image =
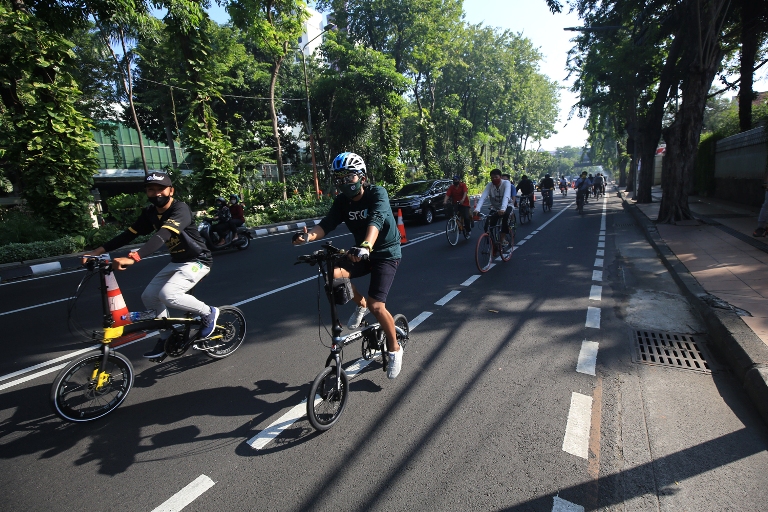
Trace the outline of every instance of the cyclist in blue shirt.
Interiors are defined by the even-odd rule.
[[[370,311],[380,324],[386,335],[389,355],[388,378],[393,379],[397,377],[402,367],[403,350],[398,343],[393,317],[386,307],[386,299],[401,259],[400,236],[385,188],[368,183],[365,164],[362,158],[355,153],[345,152],[335,158],[332,165],[336,186],[341,192],[336,197],[327,215],[313,229],[294,234],[292,242],[296,245],[321,239],[343,222],[354,236],[356,246],[350,251],[348,260],[342,260],[334,270],[334,278],[356,278],[371,274],[367,298],[362,296],[353,284],[353,299],[358,306],[349,321],[348,328],[354,329],[358,328],[364,316]]]

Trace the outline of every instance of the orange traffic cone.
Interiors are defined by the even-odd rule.
[[[105,280],[107,288],[107,294],[109,307],[113,321],[113,327],[125,325],[132,323],[129,316],[129,312],[119,287],[113,273],[110,273],[105,276]]]
[[[406,236],[405,228],[403,223],[402,210],[398,208],[398,215],[397,226],[401,236],[400,244],[404,244],[408,243]]]

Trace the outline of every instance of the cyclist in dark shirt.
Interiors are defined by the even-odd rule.
[[[527,196],[529,199],[529,203],[532,211],[535,207],[534,186],[532,181],[526,176],[528,175],[523,175],[517,186],[517,191],[523,196]]]
[[[540,187],[542,194],[542,198],[547,204],[551,209],[552,204],[553,196],[555,185],[554,179],[552,179],[549,173],[545,174],[545,178],[541,180]]]
[[[151,234],[154,230],[155,235],[137,250],[129,252],[128,257],[113,258],[113,269],[123,270],[155,252],[164,245],[168,248],[172,261],[152,279],[140,297],[147,309],[154,310],[157,318],[168,317],[168,307],[199,314],[203,323],[199,335],[200,339],[207,339],[214,330],[219,313],[218,308],[207,305],[188,293],[200,280],[210,272],[212,257],[192,220],[192,213],[187,204],[173,198],[174,190],[170,177],[164,173],[152,172],[145,179],[145,188],[148,199],[152,204],[143,209],[138,219],[125,231],[92,252],[93,255],[99,255],[116,249],[130,242],[139,235]],[[149,358],[158,358],[164,355],[165,336],[161,335],[155,348],[143,356]]]
[[[365,163],[357,154],[346,152],[335,157],[332,165],[336,187],[342,191],[336,197],[327,215],[308,232],[305,226],[302,232],[294,234],[292,242],[296,245],[321,239],[343,222],[354,236],[355,246],[349,253],[349,258],[340,262],[334,270],[334,278],[356,278],[371,274],[368,297],[363,297],[353,285],[353,299],[358,306],[350,319],[348,327],[352,329],[358,328],[364,316],[370,311],[381,325],[386,335],[389,355],[388,378],[393,379],[399,374],[402,364],[403,351],[397,340],[394,319],[386,307],[386,299],[401,259],[400,236],[385,188],[368,184]]]

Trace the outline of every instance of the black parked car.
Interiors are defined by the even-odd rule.
[[[428,224],[432,222],[436,215],[446,215],[450,210],[444,203],[445,194],[452,181],[447,179],[437,179],[435,180],[417,181],[406,185],[390,198],[390,203],[396,218],[399,209],[401,209],[404,219],[416,219]]]

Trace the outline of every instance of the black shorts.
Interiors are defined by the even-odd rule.
[[[341,268],[349,272],[351,279],[371,274],[370,285],[369,283],[368,297],[376,301],[386,303],[387,296],[401,259],[391,260],[362,260],[356,263],[346,258],[337,263],[336,267]]]

